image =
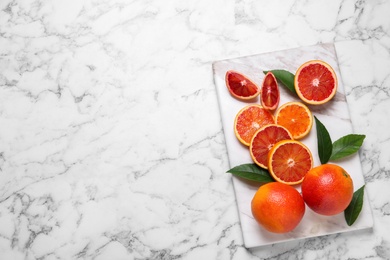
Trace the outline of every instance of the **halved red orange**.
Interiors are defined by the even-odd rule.
[[[295,75],[294,80],[294,86],[297,93],[300,98],[305,102],[309,104],[316,105],[324,104],[333,98],[337,90],[338,82],[335,71],[333,69],[329,64],[323,61],[319,60],[311,60],[301,65],[298,69]]]
[[[241,143],[247,146],[249,146],[252,138],[256,131],[262,127],[266,125],[275,123],[274,116],[270,112],[270,111],[264,108],[258,104],[252,104],[246,106],[240,110],[237,114],[235,118],[234,125],[234,131],[236,136]]]
[[[313,166],[313,160],[311,152],[304,144],[299,141],[293,140],[282,140],[275,144],[268,154],[268,169],[270,173],[276,181],[290,185],[298,184],[302,182],[306,174]]]
[[[268,125],[264,126],[257,131],[254,135],[250,143],[250,154],[254,162],[259,166],[265,169],[268,169],[268,162],[267,160],[268,154],[272,147],[278,142],[282,140],[292,139],[291,135],[287,129],[279,125],[273,124]]]
[[[262,83],[261,90],[261,96],[260,94],[261,99],[261,103],[264,108],[271,110],[275,110],[277,107],[279,103],[280,99],[280,94],[277,81],[275,77],[272,72],[268,72],[265,76]]]
[[[248,100],[252,99],[256,97],[260,94],[260,88],[253,81],[243,74],[239,72],[232,70],[230,70],[226,72],[225,79],[226,85],[231,95],[240,100]]]
[[[276,123],[284,127],[289,130],[292,135],[293,139],[300,139],[306,136],[310,131],[312,127],[313,123],[313,117],[311,112],[307,106],[300,102],[288,102],[280,106],[276,113],[275,118]]]

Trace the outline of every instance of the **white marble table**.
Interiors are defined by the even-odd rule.
[[[17,1],[1,0],[0,5],[0,259],[390,259],[390,131],[390,1],[257,1],[253,0],[147,1]],[[338,58],[354,131],[367,135],[360,153],[364,179],[374,218],[374,227],[368,230],[336,234],[247,249],[244,245],[231,176],[225,172],[229,169],[228,158],[211,65],[213,61],[330,42],[335,42],[343,49]]]

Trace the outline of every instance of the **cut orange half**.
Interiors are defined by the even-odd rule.
[[[276,181],[290,185],[294,185],[302,182],[306,174],[313,166],[313,160],[312,155],[310,151],[304,144],[299,141],[293,140],[282,140],[275,144],[268,154],[268,169],[270,173]]]
[[[280,107],[277,111],[275,117],[276,124],[278,124],[284,127],[289,130],[292,135],[293,139],[300,139],[306,136],[310,131],[312,127],[313,123],[313,117],[311,112],[307,106],[300,102],[287,102]]]
[[[260,88],[251,80],[246,76],[243,74],[236,71],[230,70],[226,72],[225,79],[226,85],[231,95],[235,97],[240,100],[248,100],[252,99],[256,97],[260,94]]]
[[[295,75],[294,80],[294,86],[297,93],[300,98],[305,102],[309,104],[316,105],[324,104],[333,98],[336,93],[338,84],[337,78],[335,72],[331,66],[325,62],[320,60],[311,60],[301,65],[298,69]]]
[[[250,154],[254,162],[259,166],[265,169],[268,169],[268,162],[267,160],[268,154],[272,147],[278,142],[282,140],[292,139],[291,135],[287,129],[281,126],[275,124],[271,124],[263,127],[258,130],[254,135],[250,143]]]
[[[272,72],[268,72],[265,76],[262,83],[261,90],[261,96],[260,94],[261,99],[261,103],[264,108],[271,110],[275,110],[277,107],[279,103],[280,98],[280,94],[277,81],[275,77]]]
[[[237,114],[235,118],[234,125],[234,131],[236,136],[241,143],[247,146],[249,146],[252,138],[256,131],[262,127],[269,124],[274,124],[275,122],[273,115],[268,110],[257,104],[251,104],[241,109]]]

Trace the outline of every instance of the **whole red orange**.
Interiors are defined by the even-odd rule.
[[[272,182],[263,185],[258,189],[252,200],[251,205],[252,213],[256,221],[268,231],[276,233],[285,233],[293,230],[301,221],[305,212],[305,204],[301,195],[296,189],[289,185],[277,182]]]
[[[335,215],[344,211],[352,200],[354,187],[352,179],[348,173],[340,166],[333,164],[324,164],[313,168],[305,175],[301,188],[304,201],[313,211],[319,214],[328,216]]]

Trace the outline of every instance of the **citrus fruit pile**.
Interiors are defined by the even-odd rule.
[[[237,138],[242,144],[249,147],[250,154],[254,162],[259,166],[268,170],[275,180],[291,185],[301,183],[305,174],[313,165],[313,160],[311,152],[303,143],[297,140],[304,137],[310,132],[313,122],[311,111],[302,103],[298,102],[287,102],[277,110],[274,117],[270,110],[258,104],[250,104],[241,109],[236,115],[234,123],[234,131]]]
[[[277,78],[271,71],[267,72],[260,87],[251,79],[239,72],[230,70],[226,73],[225,82],[230,94],[237,99],[246,101],[260,97],[260,103],[249,104],[240,109],[236,115],[234,122],[234,133],[238,140],[247,148],[254,163],[268,172],[276,182],[272,182],[261,185],[252,199],[251,208],[253,216],[267,231],[278,233],[284,233],[293,230],[300,222],[305,212],[305,204],[316,213],[324,215],[334,215],[344,211],[351,201],[353,194],[353,181],[347,172],[339,166],[331,164],[325,164],[314,167],[312,154],[310,150],[301,140],[310,133],[313,123],[313,114],[306,104],[315,105],[325,104],[333,98],[337,89],[337,77],[331,66],[322,61],[313,60],[300,65],[294,77],[294,88],[302,102],[288,102],[279,106],[280,96]],[[301,184],[302,195],[291,185]]]

